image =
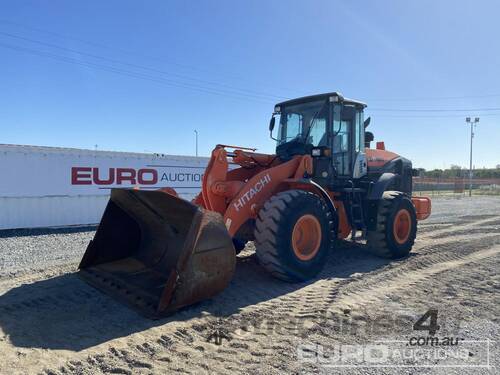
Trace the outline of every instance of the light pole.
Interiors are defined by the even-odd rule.
[[[198,157],[198,131],[196,130],[194,130],[195,136],[196,157]]]
[[[469,196],[472,196],[472,179],[473,175],[472,168],[472,154],[473,146],[474,128],[479,121],[479,117],[476,117],[472,122],[470,117],[466,117],[466,124],[470,124],[471,128],[470,143],[470,158],[469,179]]]

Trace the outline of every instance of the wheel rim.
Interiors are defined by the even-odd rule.
[[[322,235],[320,222],[318,220],[315,216],[308,214],[299,218],[295,224],[292,233],[292,246],[294,253],[299,260],[306,261],[312,259],[317,253],[320,247]]]
[[[406,209],[402,209],[398,211],[395,217],[393,225],[393,233],[395,240],[398,244],[404,244],[409,238],[412,226],[411,217],[410,212]]]

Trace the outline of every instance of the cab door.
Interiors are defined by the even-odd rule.
[[[332,161],[338,177],[351,178],[359,178],[367,173],[366,162],[366,156],[364,150],[364,137],[363,114],[363,109],[359,106],[348,104],[334,103],[332,111]]]
[[[332,155],[333,165],[336,171],[337,177],[350,177],[352,173],[352,121],[345,114],[343,110],[343,105],[339,103],[335,103],[333,106],[332,117]]]
[[[353,139],[354,141],[354,150],[353,177],[355,179],[362,177],[367,174],[367,162],[365,150],[365,141],[364,120],[364,116],[363,109],[358,107],[355,112],[354,129],[353,127],[354,135]]]

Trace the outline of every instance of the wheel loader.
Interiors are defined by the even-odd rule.
[[[180,198],[171,186],[155,191],[135,189],[113,189],[100,224],[79,265],[79,275],[92,285],[134,308],[147,317],[159,318],[186,306],[213,296],[227,287],[235,271],[236,255],[248,241],[254,241],[258,263],[276,278],[291,282],[301,282],[315,277],[321,270],[338,239],[358,240],[370,252],[386,258],[403,258],[410,252],[415,240],[418,220],[426,219],[431,213],[430,198],[412,196],[412,176],[416,174],[410,161],[386,149],[383,142],[377,142],[375,149],[370,147],[375,136],[366,130],[371,119],[364,120],[365,103],[345,98],[339,93],[333,92],[285,101],[276,105],[269,126],[270,135],[277,143],[275,155],[256,153],[255,149],[218,144],[213,151],[202,180],[201,193],[191,202]],[[278,127],[277,136],[272,135],[277,121]]]

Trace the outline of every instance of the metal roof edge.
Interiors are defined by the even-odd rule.
[[[367,104],[358,100],[346,98],[339,92],[328,92],[326,93],[316,94],[290,99],[276,104],[276,106],[286,105],[303,102],[304,101],[310,101],[316,99],[320,100],[321,99],[331,96],[338,96],[343,98],[343,102],[360,105],[367,108]]]
[[[12,151],[15,152],[27,152],[50,153],[67,153],[72,154],[102,156],[125,157],[166,159],[170,158],[186,160],[208,160],[210,157],[199,156],[177,155],[161,153],[143,153],[119,151],[99,150],[84,149],[63,147],[28,145],[6,144],[0,144],[0,152]]]

